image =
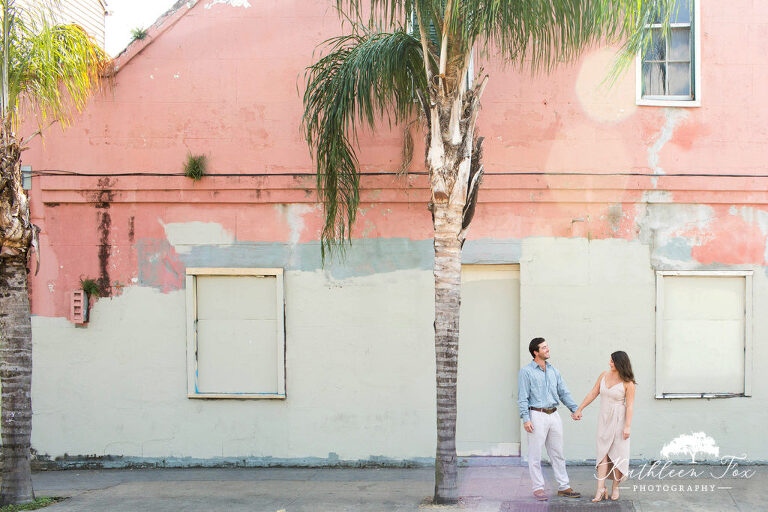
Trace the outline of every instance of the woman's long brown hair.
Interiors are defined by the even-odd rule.
[[[611,354],[611,358],[616,369],[623,382],[632,382],[636,384],[630,360],[627,354],[623,351],[616,351]]]

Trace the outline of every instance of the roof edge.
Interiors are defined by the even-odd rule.
[[[130,43],[113,59],[111,68],[105,75],[109,77],[114,76],[136,56],[140,53],[157,38],[173,26],[197,4],[199,0],[178,0],[171,8],[160,16],[147,30],[147,34],[145,38],[140,40],[135,39]]]

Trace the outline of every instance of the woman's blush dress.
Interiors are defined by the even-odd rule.
[[[630,447],[629,439],[624,440],[623,436],[626,414],[624,381],[620,381],[612,387],[607,387],[604,375],[600,384],[600,412],[597,427],[597,448],[596,467],[604,458],[607,454],[609,458],[607,478],[622,481],[626,479],[628,474]],[[613,467],[622,474],[620,478],[614,474]]]

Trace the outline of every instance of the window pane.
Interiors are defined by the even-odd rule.
[[[671,35],[669,54],[669,59],[673,61],[691,61],[690,46],[690,29],[686,28],[682,29],[673,29]]]
[[[666,73],[665,64],[661,63],[643,63],[643,95],[665,95],[665,75]]]
[[[691,23],[691,13],[690,4],[689,0],[676,0],[676,4],[673,8],[671,22],[674,23]]]
[[[644,61],[664,61],[666,52],[666,42],[662,34],[660,29],[653,29],[651,32],[651,39],[648,47],[645,51],[643,58]]]
[[[669,63],[669,95],[683,95],[690,96],[690,79],[691,81],[690,67],[690,63]]]

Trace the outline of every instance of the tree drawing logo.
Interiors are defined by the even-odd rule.
[[[667,459],[672,455],[684,455],[691,457],[691,463],[695,464],[697,454],[708,454],[718,459],[720,450],[712,437],[708,436],[703,432],[697,432],[689,434],[683,434],[677,437],[665,445],[661,450],[661,456]]]

